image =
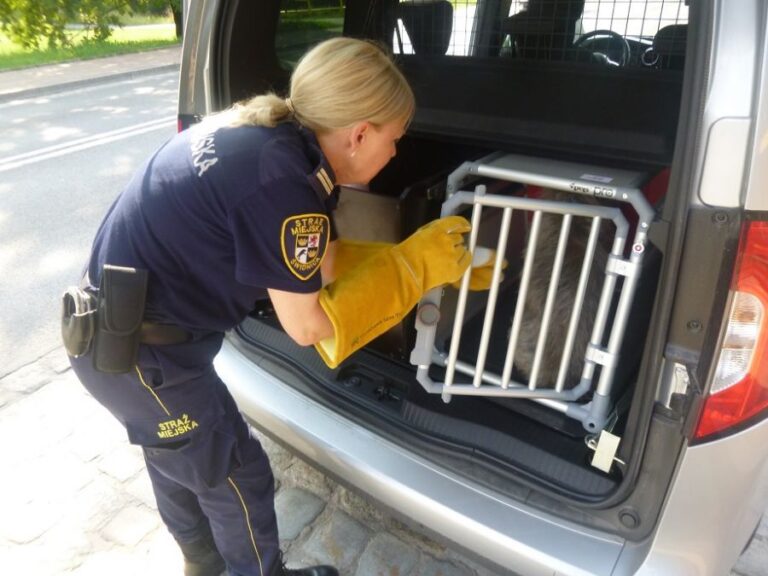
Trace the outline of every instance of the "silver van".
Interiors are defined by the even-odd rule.
[[[341,237],[396,242],[440,214],[461,213],[472,220],[471,249],[496,249],[493,287],[484,293],[468,291],[468,281],[433,292],[399,325],[331,371],[312,349],[298,347],[281,329],[268,301],[256,303],[252,314],[229,335],[215,365],[253,426],[416,526],[499,571],[528,575],[726,575],[755,531],[768,500],[768,4],[761,0],[196,0],[188,9],[181,73],[179,120],[181,129],[256,92],[285,91],[292,68],[309,46],[338,35],[368,38],[389,48],[413,86],[419,108],[395,158],[365,190],[340,189],[336,223]]]

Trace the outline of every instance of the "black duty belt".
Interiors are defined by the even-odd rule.
[[[144,321],[141,326],[140,333],[140,342],[149,345],[168,345],[179,344],[191,341],[192,337],[191,333],[175,325],[159,324]]]

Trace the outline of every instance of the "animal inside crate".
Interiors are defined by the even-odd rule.
[[[647,235],[654,213],[640,188],[647,176],[641,173],[499,153],[461,166],[448,178],[448,198],[443,206],[443,216],[471,209],[472,230],[469,241],[472,252],[478,250],[478,236],[484,234],[484,212],[499,210],[494,280],[479,313],[473,316],[468,271],[454,301],[443,305],[443,289],[432,290],[420,301],[416,316],[417,337],[410,361],[418,366],[417,379],[428,392],[441,394],[447,403],[454,394],[533,399],[580,421],[586,430],[593,433],[604,428],[613,407],[613,391],[623,342],[648,246]],[[472,191],[460,190],[463,183],[475,177],[540,187],[547,191],[535,198],[487,193],[483,183]],[[509,249],[513,221],[530,223],[519,272],[502,270]],[[620,206],[630,206],[637,221],[631,224]],[[432,365],[442,368],[438,382],[429,374]],[[505,272],[512,277],[510,282],[500,283]],[[568,201],[582,197],[586,202]],[[474,337],[463,338],[469,330]]]

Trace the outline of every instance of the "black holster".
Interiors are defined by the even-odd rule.
[[[124,373],[134,369],[141,339],[141,330],[145,307],[148,275],[147,270],[104,265],[101,276],[98,298],[96,329],[93,340],[93,360],[96,370],[109,373]]]

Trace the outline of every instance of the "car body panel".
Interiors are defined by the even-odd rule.
[[[650,552],[636,570],[639,575],[672,574],[677,576],[726,575],[743,550],[739,543],[747,542],[768,505],[768,419],[759,424],[732,436],[704,444],[687,447],[650,548]],[[625,555],[630,557],[637,552],[628,548]]]
[[[746,209],[756,211],[768,211],[768,32],[768,22],[763,25],[763,44],[761,52],[762,64],[759,82],[754,86],[756,118],[752,136],[751,155],[751,167],[747,182],[745,205]],[[768,9],[764,17],[768,20]]]
[[[761,39],[765,29],[765,7],[757,0],[745,0],[739,3],[739,10],[730,9],[725,2],[717,2],[710,61],[710,80],[707,90],[703,121],[699,130],[705,135],[700,157],[700,179],[699,194],[702,204],[725,207],[737,207],[742,205],[742,185],[750,153],[749,148],[756,80],[761,60]]]
[[[251,421],[341,481],[362,491],[387,508],[426,527],[432,533],[450,541],[478,559],[528,575],[562,574],[571,576],[610,574],[624,544],[622,539],[588,531],[578,526],[566,524],[522,503],[495,494],[449,471],[438,467],[335,413],[318,405],[249,360],[230,343],[226,342],[216,361],[217,372],[227,384],[241,409]]]
[[[220,4],[218,0],[196,0],[193,7],[185,13],[186,23],[180,70],[179,99],[179,115],[201,116],[211,111],[210,64],[211,37],[216,15]]]

